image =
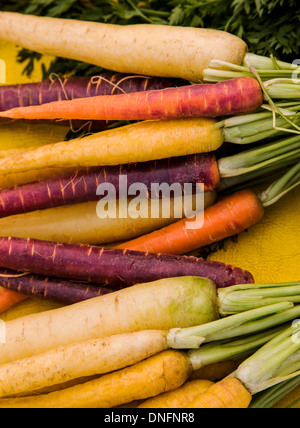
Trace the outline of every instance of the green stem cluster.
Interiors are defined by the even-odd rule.
[[[300,375],[300,321],[296,320],[292,324],[282,332],[277,335],[260,348],[243,362],[240,365],[234,374],[244,385],[252,395]]]
[[[221,316],[227,316],[251,309],[288,301],[295,304],[300,303],[300,281],[294,282],[279,283],[267,284],[240,284],[218,289],[218,296],[219,312]]]

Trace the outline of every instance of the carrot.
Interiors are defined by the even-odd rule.
[[[38,170],[34,170],[34,169],[23,172],[17,173],[8,173],[4,175],[0,175],[0,189],[8,188],[19,185],[23,185],[29,183],[39,180],[45,179],[56,176],[65,174],[75,170],[75,168],[57,168],[54,167],[50,168],[45,168]]]
[[[149,330],[113,335],[113,336],[66,344],[57,348],[52,348],[44,353],[2,364],[0,368],[0,375],[3,380],[0,387],[0,396],[7,396],[32,393],[41,391],[50,386],[61,385],[64,381],[85,378],[117,370],[138,362],[152,355],[165,351],[170,348],[181,349],[193,348],[185,354],[186,366],[190,366],[188,379],[192,371],[203,364],[203,354],[199,346],[210,337],[209,332],[207,337],[202,336],[202,332],[207,332],[207,324],[213,325],[219,331],[223,331],[220,322],[224,326],[230,324],[230,329],[241,322],[245,325],[253,320],[277,311],[281,312],[285,305],[280,304],[262,309],[245,312],[242,316],[238,314],[230,317],[226,320],[216,320],[210,323],[186,328],[173,328],[167,331]],[[236,340],[229,344],[232,348],[237,344],[237,349],[230,355],[239,355],[254,349],[277,335],[279,330],[283,331],[282,325],[273,329],[251,336],[247,335],[245,339]],[[178,408],[182,403],[182,399],[191,402],[199,390],[197,385],[196,390],[193,386],[190,391],[182,390],[177,391],[174,398]],[[227,353],[219,350],[220,342],[227,348],[227,344],[222,340],[205,346],[210,348],[209,352],[212,356],[215,352],[215,358],[222,360]],[[225,328],[224,332],[225,338],[227,333]],[[13,379],[18,379],[16,384]]]
[[[74,281],[67,281],[52,277],[44,277],[40,275],[26,274],[19,274],[18,272],[0,268],[0,280],[1,290],[5,289],[5,292],[1,291],[0,300],[3,311],[22,300],[25,299],[26,295],[32,295],[55,301],[66,305],[75,303],[112,292],[112,289],[91,284],[86,284]],[[11,290],[11,294],[7,292]]]
[[[200,393],[204,392],[214,383],[209,380],[205,379],[198,379],[185,382],[182,386],[177,389],[167,392],[161,394],[155,397],[149,399],[143,402],[136,407],[140,408],[184,408],[188,406]]]
[[[132,200],[121,199],[111,206],[106,207],[98,206],[98,202],[88,202],[29,212],[0,219],[1,236],[11,236],[23,238],[29,238],[66,243],[77,243],[98,245],[124,241],[153,231],[168,225],[187,215],[192,208],[195,213],[196,198],[192,195],[185,195],[184,198],[178,197],[158,201],[158,216],[152,215],[151,200],[144,200],[136,214],[131,206]],[[205,192],[202,210],[214,203],[216,199],[216,192]],[[165,212],[163,208],[167,205],[169,209]]]
[[[39,106],[21,107],[0,112],[1,117],[16,119],[38,120],[45,119],[57,119],[108,120],[143,120],[164,119],[188,117],[211,117],[235,115],[251,112],[259,108],[263,102],[262,90],[258,81],[250,77],[243,77],[212,84],[204,84],[184,86],[176,88],[167,88],[162,90],[138,92],[129,94],[121,94],[113,97],[109,95],[66,101],[59,101],[43,104]]]
[[[120,26],[116,25],[82,21],[33,16],[14,13],[0,12],[0,38],[41,53],[72,59],[100,66],[105,69],[127,73],[154,76],[177,77],[196,82],[201,81],[203,77],[203,70],[208,67],[211,60],[216,59],[232,63],[241,64],[247,51],[247,45],[239,38],[226,32],[208,29],[180,27],[148,24]]]
[[[129,333],[125,333],[61,346],[35,356],[22,359],[1,365],[0,370],[1,379],[0,397],[24,394],[28,395],[50,386],[56,386],[70,380],[112,372],[137,363],[171,347],[168,342],[167,332],[159,330],[145,330]]]
[[[10,290],[2,287],[0,287],[0,313],[5,311],[11,307],[12,306],[24,300],[27,296],[15,291]]]
[[[214,119],[204,118],[189,118],[184,119],[157,121],[148,121],[140,122],[114,129],[104,131],[82,138],[46,145],[30,152],[19,154],[0,160],[0,176],[7,174],[19,173],[31,170],[40,170],[44,168],[57,168],[66,167],[73,168],[102,165],[116,165],[137,162],[142,162],[199,153],[205,153],[214,151],[222,145],[223,141],[222,131],[218,129],[212,129],[211,125],[215,123]]]
[[[81,302],[55,309],[29,315],[6,322],[6,342],[0,345],[0,364],[39,354],[60,346],[65,346],[69,344],[112,335],[143,330],[167,330],[180,327],[184,328],[208,322],[218,318],[215,285],[209,280],[202,278],[188,277],[186,278],[168,278],[145,284],[141,284]]]
[[[21,107],[34,106],[61,100],[72,100],[78,98],[84,98],[98,96],[112,95],[150,90],[157,90],[175,86],[182,86],[184,82],[179,79],[173,79],[126,75],[118,73],[110,73],[106,72],[97,76],[89,77],[57,77],[39,82],[14,85],[2,85],[0,88],[0,111]],[[72,127],[78,129],[84,125],[88,128],[94,130],[99,130],[106,129],[110,123],[106,121],[95,121],[91,124],[83,121],[72,121]],[[70,126],[69,121],[49,121],[50,123],[59,125]],[[30,123],[37,124],[36,120]]]
[[[178,255],[187,253],[193,250],[239,233],[256,223],[261,219],[264,213],[264,209],[257,195],[251,190],[245,189],[228,196],[222,199],[204,211],[204,222],[202,226],[198,228],[188,228],[189,222],[196,221],[196,217],[182,219],[166,227],[142,236],[126,243],[119,244],[116,248],[140,251],[159,252]]]
[[[31,123],[25,123],[22,121],[12,121],[14,122],[0,123],[1,138],[0,143],[0,159],[7,157],[23,152],[36,149],[41,146],[58,142],[65,138],[69,129],[65,127],[59,127],[49,124],[45,125],[36,120],[36,125],[32,125]],[[0,86],[0,92],[2,87]]]
[[[126,179],[125,188],[127,196],[129,187],[136,183],[141,183],[147,188],[148,194],[152,194],[153,183],[161,184],[166,183],[170,186],[174,183],[179,183],[183,189],[185,183],[190,183],[195,187],[198,182],[203,184],[203,188],[205,192],[214,190],[219,185],[220,179],[216,159],[214,153],[207,153],[165,159],[154,161],[112,166],[87,168],[60,175],[36,182],[7,189],[0,191],[0,217],[4,217],[17,214],[81,202],[94,201],[98,200],[97,189],[100,184],[109,183],[113,185],[116,191],[116,198],[120,198],[120,177]]]
[[[198,395],[195,399],[191,404],[186,407],[190,408],[248,408],[252,398],[251,394],[249,392],[243,385],[239,380],[233,377],[228,377],[210,386],[205,392]]]
[[[17,398],[5,398],[0,400],[0,407],[11,408],[9,407],[42,408],[110,408],[136,400],[144,399],[155,396],[167,391],[173,390],[181,386],[186,380],[191,370],[190,363],[183,352],[172,350],[167,350],[128,367],[102,376],[102,377],[65,389],[49,393]]]
[[[201,276],[211,279],[217,287],[222,287],[237,284],[254,282],[251,273],[237,267],[190,256],[175,256],[167,254],[148,253],[128,250],[114,249],[87,245],[59,243],[47,241],[9,237],[1,237],[0,242],[0,266],[10,269],[43,275],[102,284],[108,284],[113,287],[129,286],[138,283],[154,281],[163,278],[190,276]]]
[[[26,298],[12,306],[11,306],[5,311],[0,313],[0,319],[5,322],[10,321],[14,319],[20,318],[26,315],[43,312],[48,310],[56,309],[66,305],[50,300],[32,296],[28,297],[27,295],[22,295]]]
[[[102,374],[120,369],[140,361],[150,356],[171,348],[180,349],[191,349],[186,353],[193,370],[206,364],[214,353],[215,344],[204,345],[204,349],[210,346],[209,357],[203,355],[201,344],[208,339],[202,335],[203,327],[206,331],[206,324],[187,328],[175,328],[168,330],[147,330],[113,335],[109,337],[104,337],[66,344],[52,348],[46,352],[2,364],[0,368],[0,378],[3,379],[0,385],[0,396],[26,394],[42,390],[50,386],[58,385],[66,381]],[[242,315],[236,315],[229,318],[230,324],[234,326],[242,320],[246,323],[264,314],[267,315],[271,312],[278,310],[278,306],[257,311],[249,311]],[[250,349],[245,340],[241,346],[241,340],[237,341],[239,350],[236,349],[229,354],[234,356],[236,352],[249,352],[268,340],[270,333],[259,334],[259,341],[254,336],[250,337]],[[190,401],[192,401],[192,392],[197,393],[199,387],[190,389],[189,398],[185,397],[187,390],[180,391],[176,394],[178,401],[177,406],[179,406],[181,394]],[[216,350],[214,358],[221,360],[228,357],[224,351]],[[208,324],[218,324],[217,329],[226,333],[226,327],[223,331],[220,323],[224,325],[229,321],[216,320]],[[217,341],[217,347],[219,342],[226,348],[224,341]],[[229,344],[234,349],[234,341]],[[17,385],[13,380],[18,379]],[[270,336],[274,337],[274,330]]]

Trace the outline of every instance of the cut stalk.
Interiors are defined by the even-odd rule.
[[[235,377],[240,380],[250,393],[254,394],[297,376],[300,374],[300,361],[298,354],[300,349],[299,326],[299,322],[294,322],[291,326],[272,339],[264,345],[257,351],[243,362],[234,373]],[[297,355],[297,361],[292,361],[294,355]],[[284,364],[284,372],[281,370]]]
[[[253,399],[249,407],[252,408],[272,408],[278,401],[284,397],[295,388],[300,384],[300,375],[290,379],[284,382],[277,384],[270,388],[259,393],[254,395]]]
[[[286,194],[300,184],[300,161],[291,168],[281,177],[274,182],[264,191],[260,193],[259,197],[264,207],[269,206],[276,202]]]
[[[269,143],[257,148],[248,150],[237,154],[219,159],[218,164],[220,176],[221,178],[228,177],[232,177],[253,172],[259,170],[267,168],[271,168],[271,170],[278,169],[292,162],[296,162],[300,157],[300,136],[296,136],[289,138],[285,138],[275,142]]]
[[[228,287],[218,290],[218,302],[219,312],[221,316],[225,316],[260,307],[286,301],[296,303],[300,303],[300,281],[295,282],[278,283],[266,284],[252,284],[251,287],[243,284]]]
[[[186,336],[200,336],[204,338],[204,342],[208,342],[241,336],[263,330],[283,323],[294,318],[296,316],[300,316],[300,306],[294,308],[292,302],[285,301],[285,302],[280,303],[246,311],[227,317],[201,325],[184,329],[172,329],[170,333],[176,335],[176,340],[180,343]]]
[[[187,354],[194,370],[198,370],[208,365],[231,359],[243,358],[250,355],[281,332],[286,328],[286,324],[272,328],[266,331],[247,336],[234,340],[222,340],[209,343],[203,345],[198,349],[189,350]]]
[[[268,57],[247,53],[244,59],[243,65],[239,66],[228,62],[217,60],[212,60],[209,65],[209,68],[204,70],[204,81],[209,82],[216,82],[239,76],[251,76],[250,67],[254,67],[263,81],[276,78],[291,78],[292,76],[300,71],[299,65],[280,61],[276,59],[272,56]]]

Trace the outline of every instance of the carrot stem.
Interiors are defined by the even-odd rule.
[[[300,374],[300,360],[298,355],[300,347],[299,332],[299,322],[295,321],[291,326],[280,333],[264,345],[257,351],[243,362],[240,365],[234,374],[245,386],[252,395],[279,383],[295,377]]]
[[[218,163],[219,171],[221,177],[230,177],[256,171],[262,169],[271,167],[272,169],[279,168],[288,162],[294,162],[300,159],[300,136],[296,136],[289,138],[285,138],[275,142],[269,143],[254,149],[247,150],[237,154],[219,159]]]
[[[279,400],[285,396],[300,384],[300,375],[283,382],[277,384],[270,388],[259,393],[255,394],[249,407],[252,408],[272,408]]]
[[[259,194],[259,197],[264,207],[272,205],[276,202],[286,194],[300,184],[300,161],[292,167],[282,176],[271,184],[268,188]]]
[[[243,284],[232,286],[218,290],[219,312],[221,316],[225,316],[238,313],[241,311],[248,310],[271,304],[287,301],[295,303],[300,303],[300,281],[294,282],[265,284],[254,284],[250,287],[244,286]]]
[[[193,370],[198,370],[205,366],[223,361],[245,357],[250,355],[286,328],[286,324],[285,324],[271,328],[265,331],[245,336],[234,340],[230,339],[214,341],[210,343],[204,344],[198,349],[192,349],[186,352],[192,365]]]
[[[247,311],[207,323],[203,325],[183,329],[179,331],[175,329],[177,340],[181,337],[183,338],[187,335],[192,336],[200,336],[204,337],[206,342],[225,339],[244,335],[263,330],[290,320],[295,316],[300,316],[300,306],[293,309],[293,303],[285,301],[287,302],[279,303]]]

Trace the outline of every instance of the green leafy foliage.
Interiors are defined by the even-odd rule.
[[[273,55],[281,60],[290,61],[295,60],[300,49],[300,0],[144,0],[28,0],[12,0],[0,8],[3,10],[17,11],[22,13],[63,18],[67,18],[119,24],[151,23],[155,24],[212,28],[224,30],[237,35],[245,40],[249,47],[250,52],[262,55]],[[48,70],[44,70],[44,78],[53,73],[90,74],[101,71],[101,69],[81,64],[75,61],[57,59]],[[33,63],[40,58],[32,52],[22,49],[19,55],[19,61],[25,62],[24,73],[31,74]]]

